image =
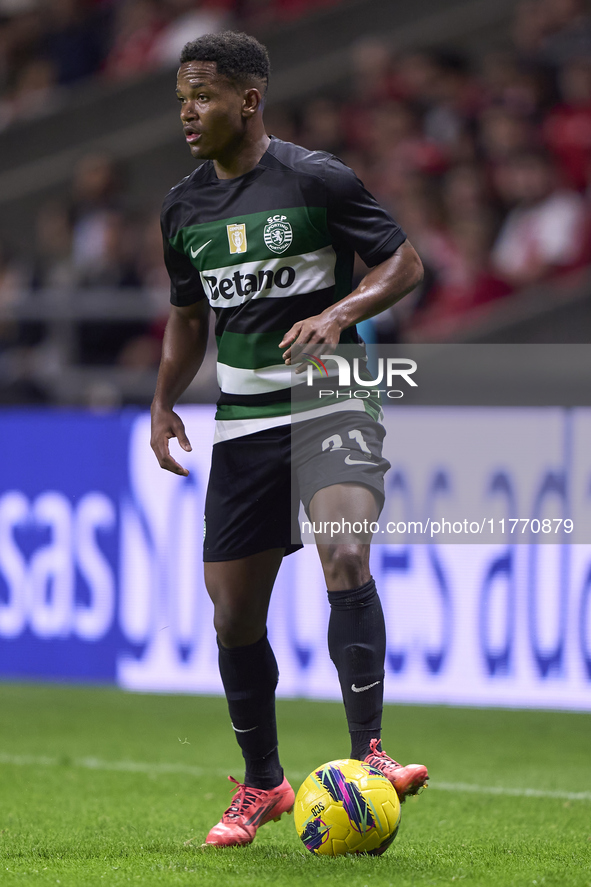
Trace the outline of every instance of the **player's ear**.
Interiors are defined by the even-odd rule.
[[[263,99],[260,91],[253,87],[244,91],[243,95],[242,114],[245,117],[251,117],[255,115],[262,106]]]

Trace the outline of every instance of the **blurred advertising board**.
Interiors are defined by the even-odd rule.
[[[386,700],[392,701],[591,710],[591,537],[586,528],[591,526],[591,409],[555,407],[386,406],[386,455],[393,466],[386,476],[387,498],[380,526],[394,528],[372,551],[372,568],[382,599],[388,626]],[[0,678],[9,679],[112,683],[137,691],[221,693],[211,607],[202,578],[203,507],[213,435],[213,406],[180,407],[194,451],[186,455],[172,442],[176,457],[192,472],[185,479],[160,470],[149,446],[149,414],[132,410],[100,416],[79,412],[9,410],[0,415]],[[339,685],[326,648],[328,609],[325,587],[313,544],[284,560],[271,604],[269,632],[280,665],[280,695],[340,699]],[[482,543],[477,527],[491,528],[495,534]]]

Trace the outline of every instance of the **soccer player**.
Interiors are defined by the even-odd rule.
[[[251,843],[259,826],[292,810],[295,795],[284,775],[279,759],[275,712],[277,664],[266,634],[267,612],[273,585],[283,557],[302,547],[292,536],[291,424],[306,442],[306,459],[293,452],[299,496],[312,520],[376,521],[383,504],[386,461],[380,452],[384,432],[366,400],[342,401],[327,416],[291,423],[292,360],[299,367],[296,348],[321,353],[340,343],[357,343],[355,323],[381,312],[419,284],[422,264],[402,230],[368,193],[352,171],[328,153],[311,151],[266,135],[262,114],[269,73],[268,51],[257,40],[242,33],[226,32],[201,37],[184,47],[176,80],[183,133],[192,155],[201,165],[167,194],[162,213],[165,259],[171,280],[171,305],[152,410],[152,446],[162,468],[184,477],[189,473],[170,455],[168,441],[175,436],[185,452],[191,449],[182,421],[172,408],[197,372],[205,355],[210,305],[215,314],[220,394],[205,514],[204,565],[206,587],[213,602],[221,674],[233,727],[245,761],[244,783],[238,783],[233,802],[207,836],[208,845],[231,846]],[[380,748],[386,634],[383,613],[369,565],[370,536],[361,534],[317,543],[331,609],[327,643],[340,680],[351,741],[351,756],[378,768],[390,779],[402,800],[424,785],[429,777],[423,765],[401,766]],[[354,291],[351,281],[355,250],[371,269]]]

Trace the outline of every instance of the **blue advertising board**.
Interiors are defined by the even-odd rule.
[[[406,532],[390,535],[372,549],[372,570],[382,597],[388,628],[386,699],[392,701],[591,709],[591,540],[565,535],[539,545],[547,501],[559,501],[562,516],[582,527],[591,523],[591,409],[409,408],[386,410],[388,473],[384,518],[398,528],[425,518],[461,522],[477,514],[491,521],[530,519],[527,536],[506,533],[499,541],[483,544],[462,537],[448,545],[435,535],[416,540]],[[203,506],[213,435],[213,406],[180,408],[194,451],[177,456],[191,471],[187,479],[160,470],[149,446],[149,414],[132,410],[103,415],[69,411],[3,411],[0,418],[0,678],[105,682],[140,691],[220,693],[212,609],[202,577]],[[280,695],[339,699],[338,681],[326,647],[328,608],[323,578],[313,544],[283,563],[271,604],[269,631],[281,671]]]

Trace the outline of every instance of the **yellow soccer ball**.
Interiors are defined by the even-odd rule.
[[[316,854],[332,856],[361,853],[379,855],[385,851],[395,838],[399,827],[401,814],[400,803],[396,792],[389,780],[376,769],[360,761],[348,759],[330,761],[315,769],[302,784],[295,799],[294,818],[297,832],[307,849]]]

